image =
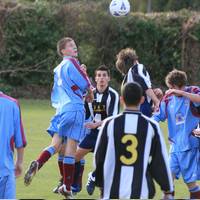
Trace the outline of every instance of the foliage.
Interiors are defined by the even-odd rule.
[[[112,83],[119,88],[120,83],[122,78],[115,68],[115,56],[122,48],[129,47],[136,49],[142,64],[143,62],[150,72],[151,78],[156,85],[163,85],[166,73],[174,67],[181,68],[181,60],[182,24],[193,15],[193,12],[185,10],[175,13],[155,13],[151,14],[133,13],[124,18],[115,18],[110,15],[108,11],[108,0],[96,1],[81,0],[83,1],[68,1],[59,4],[54,1],[34,1],[28,4],[18,4],[17,8],[8,9],[5,19],[0,27],[3,34],[3,42],[6,46],[0,50],[0,68],[1,84],[7,85],[6,88],[22,86],[26,85],[51,86],[52,78],[52,70],[61,60],[56,53],[56,43],[61,37],[68,36],[73,37],[79,46],[80,56],[80,60],[87,65],[90,76],[93,76],[94,70],[99,64],[106,64],[111,68],[111,72],[113,79]],[[194,28],[193,35],[200,39],[199,31],[200,29],[199,23]]]

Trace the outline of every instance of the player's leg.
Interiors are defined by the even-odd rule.
[[[58,167],[60,175],[60,180],[59,178],[58,184],[53,190],[54,193],[58,193],[58,190],[61,185],[62,187],[63,181],[63,161],[66,144],[66,141],[63,140],[61,148],[58,154]]]
[[[180,158],[182,162],[181,163],[181,170],[184,181],[186,184],[190,193],[190,198],[193,199],[200,199],[200,186],[195,182],[198,180],[200,180],[200,159],[199,149],[197,148],[195,148],[188,151],[182,153],[181,158]]]
[[[84,170],[85,163],[84,156],[88,154],[93,149],[88,149],[82,148],[79,146],[75,154],[75,162],[76,160],[75,164],[74,179],[73,181],[72,188],[73,193],[77,193],[81,191],[82,187],[82,178]],[[82,142],[78,145],[82,145],[83,147],[82,143],[85,139],[85,137]]]
[[[86,135],[79,145],[79,147],[76,154],[76,160],[79,160],[84,157],[87,153],[92,152],[93,152],[95,147],[98,134],[98,129],[92,129],[90,133]],[[86,189],[89,195],[92,195],[95,189],[95,172],[90,172],[88,176],[88,180],[86,185]],[[82,177],[82,174],[79,175]]]
[[[32,161],[27,170],[25,173],[24,179],[24,183],[27,187],[30,184],[33,178],[37,172],[49,159],[49,158],[57,152],[58,152],[61,144],[62,139],[60,138],[58,134],[54,134],[51,142],[50,146],[49,146],[42,151],[39,156],[36,160]]]
[[[90,130],[86,128],[84,128],[84,134],[83,138],[79,144],[79,146],[76,152],[75,157],[76,162],[75,164],[74,181],[72,185],[72,189],[73,193],[77,193],[81,191],[82,189],[82,178],[84,170],[85,163],[84,156],[93,149],[89,146],[93,146],[93,144],[89,144],[91,139],[87,137],[90,137]]]
[[[190,193],[190,199],[200,199],[200,186],[195,182],[190,182],[192,183],[187,183],[188,189]]]
[[[174,179],[178,179],[180,178],[181,172],[179,160],[177,154],[178,153],[172,152],[174,153],[170,153],[169,156],[170,169],[172,173],[173,181]],[[174,192],[171,194],[174,198],[175,194],[175,189],[174,187]]]
[[[63,162],[63,184],[59,189],[59,193],[63,194],[67,199],[72,194],[71,190],[71,186],[73,182],[75,166],[75,154],[77,149],[77,145],[80,140],[80,138],[82,138],[84,133],[84,129],[83,124],[84,124],[85,114],[84,110],[79,110],[81,111],[77,111],[67,112],[62,115],[62,117],[59,129],[59,135],[67,137],[67,141],[65,151]]]
[[[80,160],[81,161],[75,162],[74,180],[73,183],[71,187],[73,194],[76,194],[82,190],[82,177],[84,170],[85,164],[85,160],[84,158]]]
[[[63,161],[63,184],[59,189],[59,193],[63,194],[66,198],[72,196],[71,187],[71,186],[73,183],[74,174],[75,166],[75,154],[77,146],[77,142],[75,140],[68,138],[67,141],[66,150],[65,148],[65,153]]]

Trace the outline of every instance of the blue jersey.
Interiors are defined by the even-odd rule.
[[[21,119],[20,107],[19,106],[17,100],[14,99],[2,93],[0,93],[0,147],[1,151],[0,160],[0,177],[9,175],[10,174],[14,172],[14,167],[15,169],[13,157],[14,151],[14,147],[17,148],[25,147],[26,143],[26,139],[25,136]]]
[[[200,106],[200,104],[195,104],[191,102],[188,98],[175,96],[176,95],[167,95],[169,96],[164,96],[163,100],[161,101],[160,108],[159,112],[154,114],[153,118],[157,121],[163,121],[168,120],[168,128],[169,140],[171,144],[171,148],[170,151],[173,152],[177,152],[186,151],[193,148],[198,148],[199,146],[199,139],[195,137],[192,135],[192,131],[196,128],[200,120],[200,118],[194,115],[191,104],[193,104],[193,106]],[[186,86],[185,91],[196,94],[200,94],[200,88],[190,86],[192,87],[187,87]]]
[[[68,57],[64,57],[63,61],[54,69],[54,83],[51,96],[52,105],[55,109],[56,108],[58,113],[62,113],[66,111],[74,111],[82,109],[84,109],[83,95],[90,86],[90,82],[88,77],[87,76],[81,69],[78,63],[74,58]]]

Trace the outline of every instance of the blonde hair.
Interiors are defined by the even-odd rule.
[[[117,57],[116,63],[116,67],[120,72],[121,73],[123,74],[127,74],[128,70],[132,67],[134,62],[138,59],[138,57],[135,50],[131,48],[127,48],[123,49],[117,54],[116,59]]]
[[[57,43],[57,51],[58,55],[62,57],[63,55],[61,51],[64,49],[65,49],[65,45],[69,42],[73,41],[73,39],[69,37],[67,37],[60,39]]]

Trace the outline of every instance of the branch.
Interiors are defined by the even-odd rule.
[[[46,70],[43,70],[39,69],[43,66],[41,64],[45,63],[48,59],[49,58],[45,59],[38,63],[33,66],[27,67],[26,66],[22,67],[17,67],[17,66],[21,66],[21,63],[17,65],[14,69],[12,69],[0,70],[0,75],[5,74],[10,74],[8,73],[12,74],[20,72],[31,72],[46,73],[50,73]],[[6,68],[8,67],[4,67],[2,68]]]

